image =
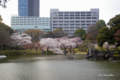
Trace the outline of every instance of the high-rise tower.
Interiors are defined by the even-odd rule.
[[[39,17],[39,0],[18,0],[18,12],[19,16],[34,16]]]

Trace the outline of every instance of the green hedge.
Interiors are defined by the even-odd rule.
[[[40,55],[41,53],[40,49],[39,51],[38,49],[37,54],[35,50],[7,50],[5,51],[0,51],[0,55]]]
[[[46,52],[48,51],[44,52],[48,55],[53,55],[54,54],[53,51],[50,51]]]
[[[40,55],[41,53],[41,51],[39,50],[37,50],[37,54],[35,50],[6,50],[4,51],[0,51],[0,55]],[[48,51],[46,51],[44,52],[48,55],[50,55],[55,54],[51,51],[46,52]]]

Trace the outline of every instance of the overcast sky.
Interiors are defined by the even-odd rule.
[[[40,17],[50,17],[50,9],[59,9],[61,11],[90,11],[91,8],[99,8],[99,19],[101,19],[105,20],[106,23],[113,17],[118,14],[120,14],[120,0],[40,0]],[[3,20],[3,22],[10,26],[11,24],[11,15],[18,15],[18,0],[9,0],[9,2],[7,4],[7,8],[4,8],[0,6],[0,15],[2,16]]]

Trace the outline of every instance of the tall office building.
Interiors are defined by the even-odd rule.
[[[99,20],[99,9],[92,9],[89,11],[60,11],[57,9],[51,9],[50,12],[50,27],[51,31],[55,30],[57,28],[61,28],[66,32],[68,32],[69,36],[72,36],[77,29],[81,28],[85,30],[87,32],[89,25],[94,24]]]
[[[19,16],[32,16],[39,17],[39,0],[18,0],[18,10]]]

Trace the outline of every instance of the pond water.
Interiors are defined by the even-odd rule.
[[[27,56],[7,56],[7,58],[1,59],[0,60],[0,80],[120,80],[120,62],[102,61],[91,61],[79,59],[81,55],[74,55],[74,57],[78,58],[75,60],[68,60],[65,58],[69,55],[63,55],[45,56],[31,56],[25,55]]]

